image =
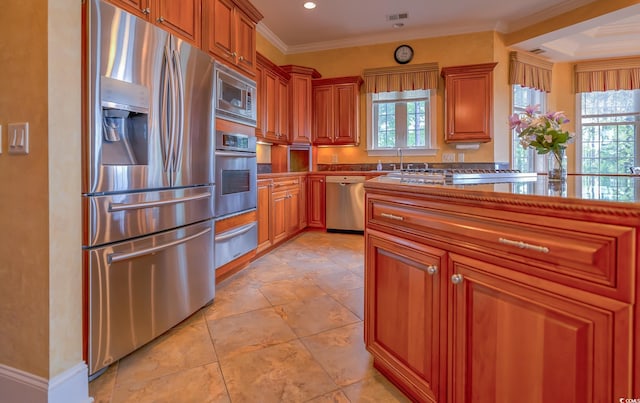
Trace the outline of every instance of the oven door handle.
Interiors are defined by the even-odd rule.
[[[124,253],[112,253],[107,256],[107,260],[108,264],[111,264],[134,258],[153,253],[175,246],[179,245],[199,237],[211,231],[211,228],[207,228],[199,232],[190,236],[166,243],[166,244],[159,245],[152,247],[139,250],[134,252]]]
[[[123,211],[128,210],[143,209],[185,202],[194,201],[211,197],[211,192],[207,192],[202,194],[172,199],[157,201],[143,202],[130,204],[122,203],[110,203],[109,206],[108,211],[111,212]]]
[[[258,155],[254,152],[245,152],[225,151],[215,151],[215,156],[222,156],[237,157],[250,158],[254,158]]]
[[[218,242],[224,241],[229,239],[246,233],[256,226],[258,222],[254,222],[247,224],[230,231],[225,232],[215,237],[215,241]]]

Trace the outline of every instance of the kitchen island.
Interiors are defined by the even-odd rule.
[[[640,345],[639,279],[640,180],[639,176],[570,176],[565,185],[550,184],[545,177],[526,182],[466,185],[417,185],[381,177],[366,181],[365,278],[365,341],[377,368],[416,401],[485,402],[601,402],[640,397]]]

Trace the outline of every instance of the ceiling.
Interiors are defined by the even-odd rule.
[[[590,3],[595,0],[446,0],[316,0],[318,6],[312,10],[303,9],[304,0],[251,0],[264,16],[258,27],[259,32],[283,52],[287,54],[415,39],[493,30],[508,33]],[[572,61],[585,59],[628,56],[640,54],[640,3],[618,11],[514,45],[515,49],[530,51],[534,49],[541,49],[541,55],[553,61]],[[396,22],[404,25],[399,28],[393,27]]]

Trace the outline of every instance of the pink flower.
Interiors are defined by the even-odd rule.
[[[539,103],[535,105],[528,105],[525,109],[525,113],[530,116],[539,111],[540,107]]]

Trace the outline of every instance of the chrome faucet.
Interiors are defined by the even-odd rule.
[[[403,152],[401,148],[398,148],[397,151],[397,155],[399,155],[400,159],[400,170],[403,171]]]

